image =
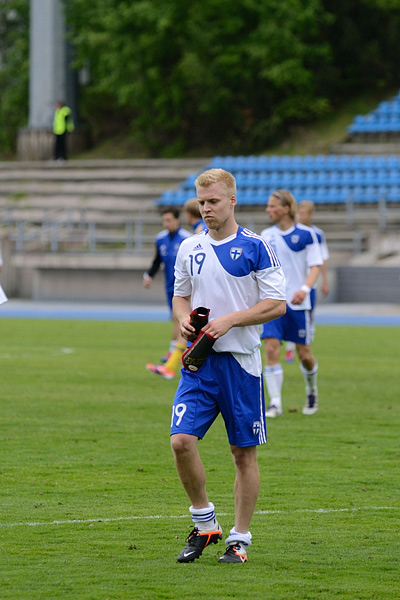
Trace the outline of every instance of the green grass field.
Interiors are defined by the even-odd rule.
[[[285,366],[284,417],[268,422],[269,443],[258,451],[263,486],[252,524],[253,541],[247,565],[223,565],[216,563],[224,545],[208,547],[199,561],[181,566],[175,560],[191,528],[187,499],[178,481],[169,445],[170,408],[177,382],[158,379],[144,369],[144,363],[155,361],[165,351],[170,330],[169,323],[129,323],[0,319],[0,452],[0,600],[88,600],[213,598],[282,599],[398,600],[400,596],[400,525],[399,362],[400,328],[318,327],[315,348],[320,367],[320,410],[313,417],[303,417],[304,384],[297,364]],[[200,446],[208,477],[208,490],[226,534],[233,525],[233,465],[222,422],[219,418]]]

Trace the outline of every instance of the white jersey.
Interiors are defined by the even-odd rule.
[[[0,284],[0,304],[2,304],[7,301],[7,297],[2,288]],[[0,247],[0,269],[3,264],[2,256],[1,251],[1,245]]]
[[[210,237],[207,230],[183,241],[178,251],[175,267],[175,296],[186,297],[191,296],[192,308],[202,306],[210,309],[210,320],[238,311],[248,309],[267,298],[285,300],[285,280],[283,270],[274,251],[261,237],[249,230],[239,227],[237,233],[221,241],[216,241]],[[241,355],[254,355],[260,346],[260,333],[258,325],[242,327],[234,327],[216,341],[213,347],[216,352],[228,352]],[[243,360],[242,366],[247,370]]]
[[[320,247],[322,258],[324,262],[328,260],[329,258],[329,252],[324,231],[314,225],[311,226],[311,227],[315,233]]]
[[[320,247],[316,234],[311,228],[296,222],[292,227],[287,230],[283,231],[276,225],[265,229],[261,232],[261,236],[270,244],[275,251],[282,265],[286,279],[286,286],[287,304],[294,310],[311,310],[310,295],[307,294],[302,304],[297,305],[293,305],[291,301],[295,292],[299,290],[304,284],[311,267],[323,264]]]

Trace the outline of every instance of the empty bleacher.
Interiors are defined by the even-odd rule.
[[[400,132],[400,92],[390,100],[381,102],[376,109],[365,115],[356,115],[352,123],[347,129],[349,134],[374,134],[378,133],[389,134],[393,133],[395,134]]]
[[[381,156],[369,155],[317,155],[315,156],[238,156],[214,157],[207,168],[219,167],[228,170],[235,176],[237,183],[239,205],[256,206],[265,205],[271,192],[277,189],[288,189],[293,193],[297,200],[310,199],[317,205],[344,205],[350,202],[358,204],[377,204],[383,200],[388,203],[400,203],[400,155]],[[194,183],[197,173],[193,173],[175,190],[166,190],[157,201],[157,205],[181,205],[189,198],[195,195]]]
[[[265,207],[271,191],[281,188],[289,188],[299,200],[310,197],[317,205],[314,222],[325,230],[331,254],[331,272],[333,277],[337,265],[345,265],[355,256],[367,255],[380,241],[376,235],[395,235],[400,226],[400,155],[319,155],[315,156],[231,156],[197,160],[69,162],[65,165],[47,164],[0,163],[0,236],[2,240],[4,264],[1,276],[2,285],[11,296],[51,299],[145,301],[163,300],[162,276],[158,278],[151,290],[143,290],[142,273],[150,264],[154,251],[154,238],[160,227],[159,209],[166,204],[182,205],[186,199],[195,196],[194,180],[199,173],[210,167],[222,167],[232,172],[238,180],[238,219],[240,224],[259,233],[268,223]],[[391,241],[389,254],[396,251]]]

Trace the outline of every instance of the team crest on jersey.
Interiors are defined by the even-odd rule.
[[[230,255],[231,259],[235,261],[236,260],[240,257],[242,253],[242,249],[241,248],[233,247],[231,248],[230,249]]]
[[[258,436],[260,432],[261,428],[261,425],[259,421],[255,421],[254,423],[253,421],[252,431],[253,429],[253,434],[254,436]]]
[[[298,234],[295,234],[291,236],[291,241],[293,244],[297,244],[298,243],[300,238]]]

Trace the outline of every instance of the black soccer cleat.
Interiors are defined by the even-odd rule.
[[[224,554],[219,558],[218,563],[243,563],[248,561],[247,556],[246,547],[243,543],[237,542],[236,544],[230,545],[227,548]]]
[[[222,531],[219,525],[217,530],[209,532],[200,532],[197,527],[194,528],[187,538],[187,544],[177,557],[177,562],[184,563],[193,562],[195,559],[200,557],[204,549],[209,545],[218,543],[218,541],[222,539]]]

